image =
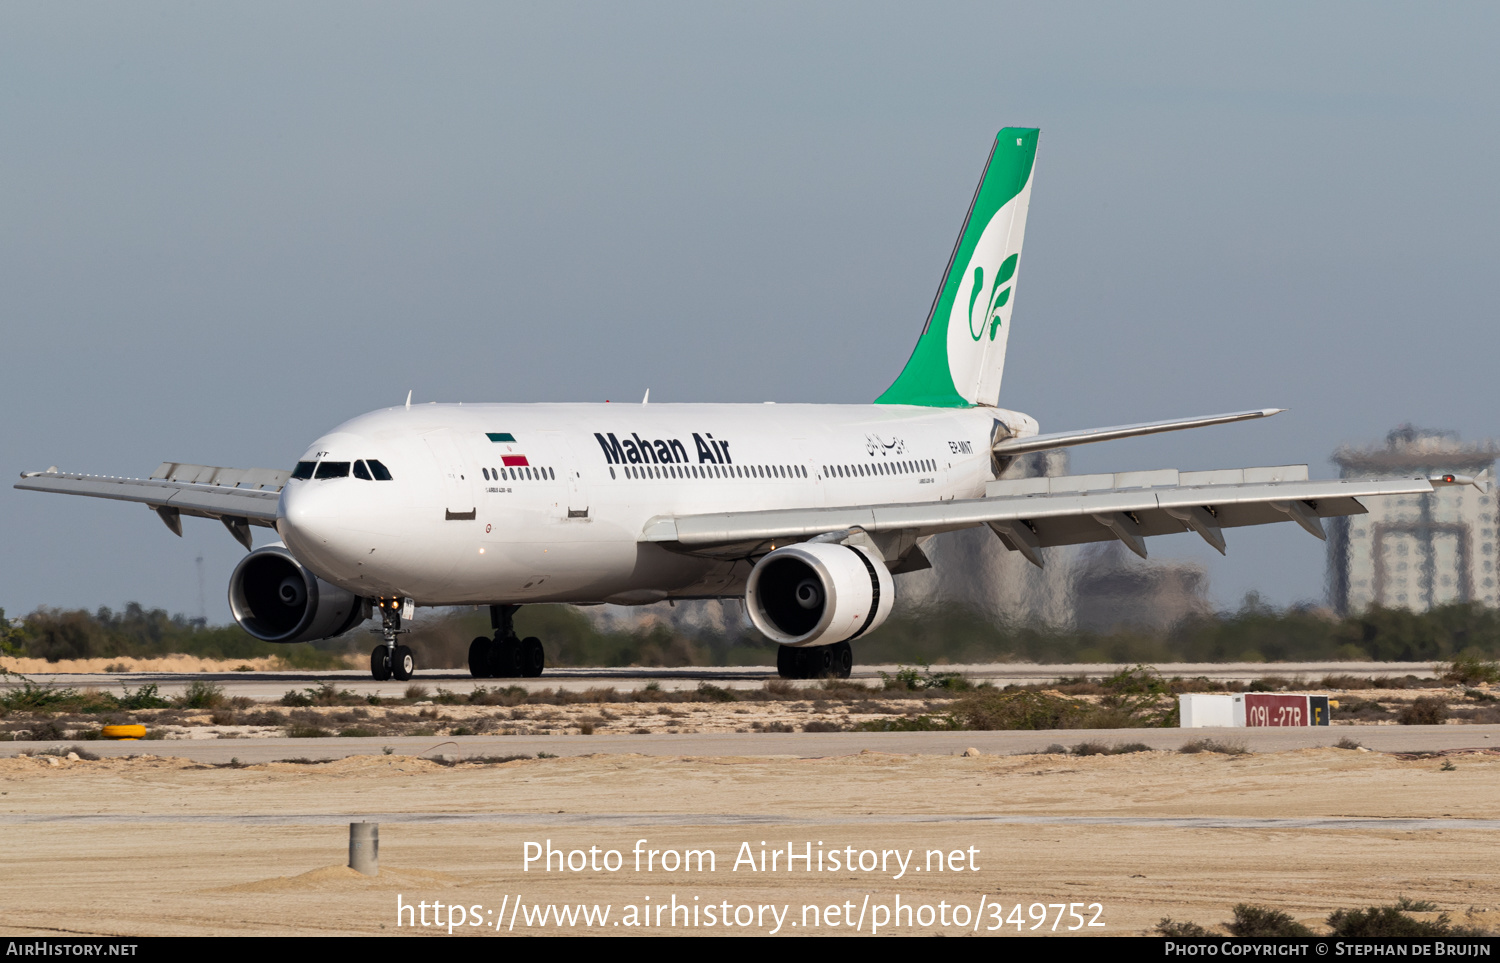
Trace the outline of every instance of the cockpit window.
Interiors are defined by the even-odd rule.
[[[392,480],[392,476],[388,469],[379,461],[374,459],[368,459],[367,464],[375,480],[386,481]]]
[[[356,478],[367,480],[371,480],[371,476],[365,462],[362,460],[354,462],[353,473]]]
[[[344,462],[322,461],[317,467],[315,478],[320,479],[325,479],[347,477],[350,472],[350,462]]]
[[[315,463],[310,461],[299,461],[293,471],[291,477],[297,479],[311,479],[314,473]]]

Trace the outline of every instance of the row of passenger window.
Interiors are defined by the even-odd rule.
[[[388,481],[393,479],[388,469],[379,460],[369,459],[352,462],[344,461],[298,462],[290,477],[297,479],[327,479],[348,477],[352,473],[354,477],[365,480],[373,480]]]
[[[724,466],[708,464],[704,465],[669,465],[623,466],[621,470],[627,479],[678,478],[808,478],[806,467],[779,465]],[[930,460],[921,460],[879,464],[822,466],[826,477],[840,477],[844,478],[908,474],[935,470],[935,463]],[[616,478],[616,468],[610,467],[611,478]]]
[[[902,461],[890,463],[874,463],[862,465],[842,465],[824,466],[825,476],[843,478],[920,473],[935,470],[935,463],[931,460],[919,460],[917,461]]]
[[[669,465],[622,466],[621,470],[627,479],[682,478],[807,478],[807,472],[804,466],[770,465]],[[610,467],[611,478],[617,478],[615,467]]]
[[[490,481],[509,480],[515,481],[528,480],[555,480],[555,474],[554,469],[531,466],[492,468],[482,468],[485,479]]]

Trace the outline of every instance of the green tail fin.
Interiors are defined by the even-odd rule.
[[[1032,180],[1039,129],[1005,128],[999,132],[942,282],[914,352],[898,378],[875,403],[951,407],[995,404],[998,398]]]

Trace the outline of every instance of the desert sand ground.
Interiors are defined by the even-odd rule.
[[[9,845],[0,884],[0,933],[15,935],[443,934],[510,935],[558,933],[831,935],[851,933],[968,935],[977,934],[1005,934],[1050,932],[1101,935],[1146,934],[1165,916],[1215,925],[1243,900],[1278,907],[1313,925],[1335,908],[1391,902],[1399,896],[1433,900],[1460,921],[1500,929],[1500,873],[1493,858],[1500,825],[1500,757],[1481,752],[1438,759],[1328,748],[1241,755],[1146,752],[1114,756],[949,756],[864,753],[813,759],[603,755],[450,766],[402,755],[353,757],[322,765],[272,764],[229,769],[164,758],[57,761],[37,757],[0,759],[0,819]],[[619,853],[619,870],[524,868],[525,845],[549,841],[558,849]],[[347,822],[364,816],[380,822],[381,874],[371,879],[346,870]],[[714,871],[693,871],[633,868],[637,845],[644,853],[708,849],[717,856]],[[763,871],[735,858],[788,847],[800,854],[811,844],[813,870]],[[536,906],[609,906],[604,924],[536,922]],[[832,870],[827,853],[851,849],[886,855],[886,869]],[[446,925],[422,927],[413,912],[398,918],[398,899]],[[914,854],[901,879],[890,851]],[[929,851],[941,851],[943,868],[927,864]],[[141,744],[168,754],[171,743]]]

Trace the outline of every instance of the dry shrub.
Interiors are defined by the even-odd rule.
[[[1245,745],[1238,743],[1228,743],[1206,738],[1189,741],[1182,746],[1178,751],[1184,754],[1192,754],[1206,752],[1237,756],[1249,754],[1250,750]]]
[[[1439,697],[1422,696],[1416,699],[1408,706],[1399,712],[1397,716],[1398,723],[1404,725],[1441,725],[1448,718],[1449,710],[1447,703]]]
[[[1028,730],[1085,728],[1084,721],[1097,712],[1096,707],[1081,701],[1035,691],[991,692],[977,693],[960,700],[951,707],[950,714],[957,728],[968,730]]]
[[[1152,751],[1150,746],[1137,742],[1107,746],[1099,742],[1089,741],[1074,746],[1070,751],[1074,756],[1107,755],[1116,755]]]
[[[1371,700],[1357,699],[1341,699],[1337,710],[1340,718],[1346,720],[1371,721],[1386,718],[1391,715],[1391,711],[1379,703]]]
[[[1464,708],[1451,711],[1451,717],[1460,719],[1467,724],[1495,724],[1500,723],[1500,707],[1492,705],[1483,705],[1475,707]]]

